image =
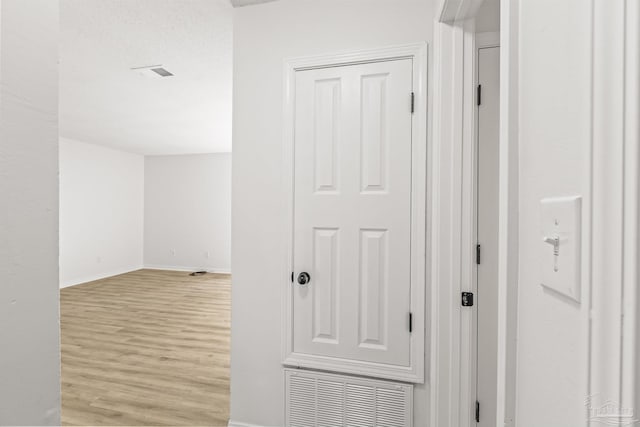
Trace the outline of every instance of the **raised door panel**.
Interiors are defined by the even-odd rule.
[[[388,72],[383,74],[365,75],[361,77],[361,188],[362,192],[378,192],[386,190],[387,166],[387,146],[389,142],[387,119],[387,84],[389,77]]]
[[[360,274],[359,279],[360,293],[359,297],[360,305],[358,310],[359,316],[359,335],[358,342],[360,347],[386,350],[388,339],[388,324],[387,320],[389,284],[388,277],[388,261],[387,230],[361,230],[360,257]]]
[[[313,294],[313,311],[311,316],[313,341],[326,343],[337,344],[339,324],[338,306],[340,285],[339,280],[339,255],[338,251],[339,239],[339,230],[334,228],[316,228],[313,232],[313,258],[314,286],[309,288]]]
[[[335,78],[333,79],[319,80],[314,83],[314,94],[315,102],[313,114],[313,128],[314,158],[314,187],[316,192],[338,192],[337,177],[337,148],[339,140],[339,132],[341,113],[341,79]]]

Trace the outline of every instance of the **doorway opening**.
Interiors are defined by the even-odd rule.
[[[476,272],[477,306],[476,310],[477,340],[476,398],[475,419],[478,426],[487,427],[496,425],[497,361],[498,315],[498,297],[499,191],[499,118],[500,50],[497,37],[492,33],[476,39],[477,88],[476,141],[477,152],[476,165],[476,236],[477,240],[476,253]]]
[[[59,239],[62,425],[226,425],[229,417],[230,384],[231,262],[231,168],[233,3],[227,0],[160,1],[60,0],[59,11]]]
[[[474,286],[477,297],[475,311],[475,404],[472,423],[479,427],[492,427],[498,424],[497,404],[498,384],[498,343],[499,261],[500,227],[500,75],[500,0],[485,0],[475,16],[475,43],[473,51],[474,67],[473,77],[475,90],[475,125],[473,141],[475,145],[475,208],[474,206],[476,250]]]

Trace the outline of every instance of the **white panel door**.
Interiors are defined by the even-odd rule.
[[[411,291],[412,126],[411,101],[413,63],[411,59],[297,71],[295,80],[294,193],[293,276],[293,351],[297,353],[399,366],[410,366],[411,344],[409,326]],[[308,284],[298,284],[298,276],[305,271],[311,277]]]
[[[481,86],[481,103],[478,108],[478,180],[477,184],[478,198],[477,224],[478,228],[477,238],[481,248],[481,257],[477,272],[478,358],[477,371],[477,398],[480,405],[479,427],[495,427],[496,421],[497,366],[498,296],[498,211],[499,175],[499,47],[478,48],[478,79]]]

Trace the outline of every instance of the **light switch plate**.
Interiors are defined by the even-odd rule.
[[[574,300],[580,303],[581,275],[581,196],[571,196],[569,197],[547,198],[541,200],[541,232],[539,244],[542,279],[542,285]],[[558,238],[557,255],[554,251],[554,244],[552,240]]]

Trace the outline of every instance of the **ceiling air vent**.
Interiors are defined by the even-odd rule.
[[[173,74],[165,69],[161,67],[157,67],[159,68],[153,68],[150,70],[156,73],[162,77],[166,77],[173,76]]]
[[[152,66],[135,67],[130,69],[146,77],[169,77],[175,75],[166,69],[161,65],[150,65]]]

